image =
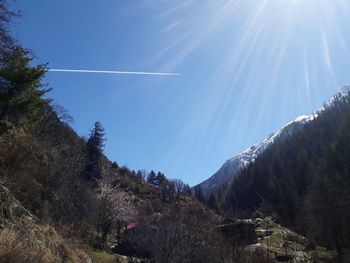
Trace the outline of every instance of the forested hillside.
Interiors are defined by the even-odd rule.
[[[85,136],[78,135],[71,126],[73,119],[64,108],[54,103],[50,96],[51,87],[43,81],[48,70],[47,65],[35,65],[34,54],[21,45],[9,32],[9,24],[18,13],[9,10],[7,0],[0,0],[0,263],[64,263],[155,262],[160,263],[309,262],[331,262],[337,257],[336,248],[341,262],[350,242],[349,213],[350,197],[350,101],[348,96],[339,96],[313,121],[301,126],[289,137],[271,147],[240,173],[236,179],[206,201],[200,187],[196,187],[193,194],[190,186],[178,179],[170,179],[162,172],[140,170],[136,171],[108,159],[104,152],[107,132],[99,121],[95,122]],[[291,226],[295,231],[288,230],[284,225]],[[310,239],[299,234],[304,232]],[[237,216],[248,217],[241,220]]]
[[[32,52],[24,48],[8,33],[8,24],[16,13],[9,11],[5,0],[0,0],[0,263],[91,262],[185,262],[230,262],[234,259],[232,245],[225,240],[217,226],[223,219],[191,197],[191,188],[180,180],[170,180],[161,172],[133,171],[107,159],[103,152],[106,134],[101,123],[95,122],[87,138],[80,137],[69,125],[72,118],[65,109],[53,103],[49,95],[50,88],[42,82],[47,70],[46,65],[34,65]]]
[[[254,213],[272,214],[282,223],[290,226],[305,234],[317,242],[337,249],[338,253],[343,254],[345,249],[350,247],[350,230],[348,222],[350,218],[350,96],[340,93],[334,97],[329,105],[325,105],[325,110],[319,112],[316,119],[302,125],[287,137],[274,144],[247,167],[227,186],[222,187],[221,192],[217,193],[222,211],[228,215],[235,215],[237,212],[246,216]]]

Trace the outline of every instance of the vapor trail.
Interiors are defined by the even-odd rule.
[[[120,74],[139,75],[149,75],[168,76],[180,76],[181,74],[174,73],[158,72],[148,72],[128,71],[115,71],[99,70],[95,70],[75,69],[48,69],[49,72],[61,72],[80,73],[91,73],[110,74]]]

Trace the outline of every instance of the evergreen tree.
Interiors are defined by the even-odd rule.
[[[105,139],[104,136],[105,136],[105,132],[103,127],[100,122],[95,122],[94,127],[90,132],[90,136],[87,141],[86,145],[87,155],[88,162],[85,170],[85,174],[87,177],[94,178],[101,178],[101,167],[100,163],[103,151]]]
[[[266,214],[273,215],[283,224],[295,227],[302,232],[307,233],[308,237],[315,242],[337,250],[340,257],[350,246],[350,228],[348,223],[350,219],[350,137],[350,96],[337,96],[329,104],[325,104],[325,110],[318,113],[318,117],[311,121],[298,126],[294,126],[293,132],[275,140],[274,144],[256,158],[254,162],[243,169],[231,182],[220,189],[224,194],[219,200],[222,211],[227,215],[233,215],[236,209],[240,212],[247,214],[259,208]]]
[[[194,190],[194,194],[195,198],[201,202],[204,202],[205,200],[202,189],[198,184],[197,186],[195,186]]]
[[[111,167],[115,169],[118,169],[119,167],[116,161],[112,162],[112,163]]]
[[[214,211],[218,213],[220,213],[220,209],[218,203],[216,195],[213,192],[208,199],[207,204],[208,207]]]
[[[157,181],[156,185],[160,186],[161,185],[164,183],[166,183],[167,180],[165,175],[163,174],[165,173],[158,172],[157,175]]]
[[[182,195],[186,196],[190,196],[192,195],[192,191],[190,186],[187,184],[185,184],[182,191]]]
[[[87,147],[89,152],[95,155],[99,155],[102,153],[104,146],[105,139],[104,137],[105,135],[104,128],[103,128],[101,123],[97,121],[96,123],[95,121],[94,128],[91,130],[90,135],[90,136],[87,142]]]
[[[166,177],[165,177],[164,173],[158,172],[157,174],[152,170],[147,177],[147,182],[155,186],[160,186],[165,182],[167,181]]]
[[[145,171],[139,170],[136,172],[136,176],[141,182],[145,182],[145,175],[146,175]]]
[[[155,172],[153,170],[148,174],[147,179],[147,183],[149,183],[155,185],[157,180],[157,176]]]
[[[41,119],[41,109],[48,104],[49,100],[44,98],[45,93],[50,90],[43,87],[42,80],[46,71],[46,65],[41,65],[34,67],[30,65],[33,59],[32,54],[23,48],[17,43],[12,38],[8,33],[7,28],[7,24],[10,20],[13,14],[6,9],[5,1],[0,1],[0,89],[0,134],[5,132],[11,125],[17,128],[29,128],[35,125]]]
[[[6,0],[0,0],[0,39],[1,47],[3,48],[7,46],[9,47],[13,46],[14,41],[12,37],[9,35],[8,30],[8,24],[12,19],[13,17],[18,15],[18,14],[10,10],[7,6]]]

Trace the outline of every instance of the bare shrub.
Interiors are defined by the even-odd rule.
[[[169,263],[174,262],[189,262],[193,263],[198,262],[231,262],[230,257],[231,249],[223,239],[220,233],[215,229],[213,221],[203,209],[198,204],[185,207],[180,205],[164,209],[163,213],[156,213],[144,219],[133,232],[129,234],[129,240],[136,246],[139,251],[144,251],[145,254],[150,254],[155,261],[160,263],[165,262]]]

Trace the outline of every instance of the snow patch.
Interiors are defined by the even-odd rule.
[[[348,99],[350,95],[350,84],[345,86],[338,92],[334,94],[328,102],[322,107],[309,115],[304,115],[300,116],[288,123],[280,129],[274,133],[269,134],[266,138],[255,144],[238,155],[226,161],[222,167],[211,177],[199,185],[203,188],[209,191],[214,191],[216,187],[226,182],[235,176],[240,170],[256,160],[256,158],[260,155],[272,145],[279,138],[286,135],[292,134],[296,128],[318,118],[319,114],[327,108],[332,106],[336,99],[340,99],[344,98]]]

